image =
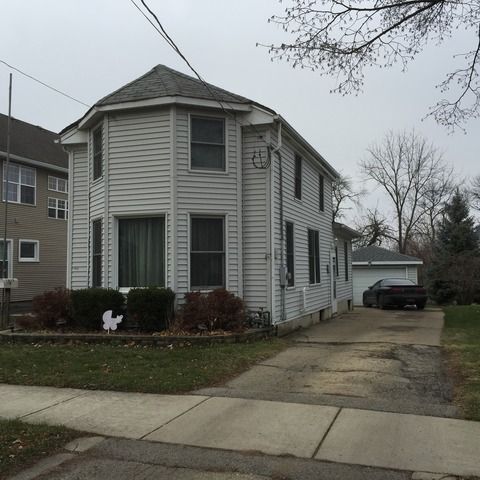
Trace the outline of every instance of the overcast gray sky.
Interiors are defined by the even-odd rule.
[[[399,68],[368,71],[363,95],[342,97],[328,92],[336,83],[313,72],[292,69],[288,63],[271,62],[267,49],[256,46],[256,42],[267,43],[285,41],[285,33],[266,21],[271,14],[281,12],[289,0],[280,5],[277,0],[149,0],[149,4],[156,12],[173,38],[200,73],[209,82],[267,105],[283,115],[337,169],[358,179],[357,161],[364,156],[367,145],[379,140],[387,130],[415,129],[433,142],[455,166],[460,175],[467,177],[480,173],[480,119],[470,121],[467,135],[460,132],[451,135],[431,119],[420,121],[441,94],[434,88],[456,64],[452,54],[467,51],[471,40],[465,32],[441,47],[431,46],[412,63],[407,73],[402,74]],[[5,61],[90,104],[160,63],[190,74],[185,64],[165,43],[128,0],[0,0],[2,23],[0,30],[0,59]],[[86,108],[60,96],[14,72],[13,115],[20,119],[57,131],[84,114]],[[0,111],[7,114],[8,68],[0,64]]]

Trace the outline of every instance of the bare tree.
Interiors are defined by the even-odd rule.
[[[473,208],[480,211],[480,175],[478,175],[472,180],[471,184],[470,193],[471,203]]]
[[[361,237],[360,237],[354,241],[357,248],[375,245],[379,246],[394,238],[394,233],[387,221],[385,216],[376,208],[374,209],[367,209],[364,215],[355,222],[355,229],[361,233]]]
[[[399,253],[406,253],[408,243],[416,228],[430,210],[432,215],[436,215],[444,194],[449,188],[451,175],[445,176],[446,172],[451,170],[434,147],[428,144],[426,139],[413,132],[407,133],[388,133],[381,143],[372,145],[368,150],[368,158],[360,163],[361,168],[366,177],[377,183],[386,193],[392,204],[395,216],[396,229],[396,238]]]
[[[453,98],[442,99],[429,110],[438,123],[452,128],[461,127],[471,118],[480,115],[480,6],[477,0],[290,0],[290,6],[285,9],[284,15],[271,17],[269,21],[279,24],[293,38],[291,42],[278,45],[268,45],[272,58],[285,59],[295,67],[308,68],[339,79],[336,91],[345,94],[360,91],[363,85],[365,68],[374,66],[385,68],[400,63],[404,72],[409,64],[431,41],[438,45],[461,30],[470,32],[472,45],[469,51],[457,54],[463,63],[458,69],[446,73],[445,80],[437,85],[443,94],[453,89]]]
[[[346,210],[350,210],[354,204],[358,204],[361,197],[365,194],[364,190],[356,191],[353,186],[351,178],[342,174],[339,179],[338,179],[332,183],[333,216],[334,221],[344,217]]]

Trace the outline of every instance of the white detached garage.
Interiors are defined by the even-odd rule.
[[[362,305],[362,295],[365,290],[379,280],[386,278],[406,278],[416,282],[418,281],[418,266],[423,264],[422,260],[416,257],[402,254],[376,246],[369,246],[353,251],[352,260],[353,296],[354,301],[354,305]]]

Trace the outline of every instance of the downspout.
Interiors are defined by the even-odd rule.
[[[277,147],[271,152],[277,155],[279,167],[279,200],[280,232],[280,267],[279,271],[281,303],[280,323],[286,320],[286,294],[285,290],[287,281],[287,273],[285,264],[284,245],[284,218],[283,195],[283,168],[281,152],[282,144],[282,123],[280,118],[277,115],[275,119],[278,122]]]

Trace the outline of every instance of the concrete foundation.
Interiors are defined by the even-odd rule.
[[[280,324],[274,325],[277,329],[277,333],[279,336],[283,336],[301,328],[306,328],[319,323],[324,320],[331,318],[332,315],[330,306],[326,307],[326,308],[318,310],[319,311],[309,313],[284,322]]]

